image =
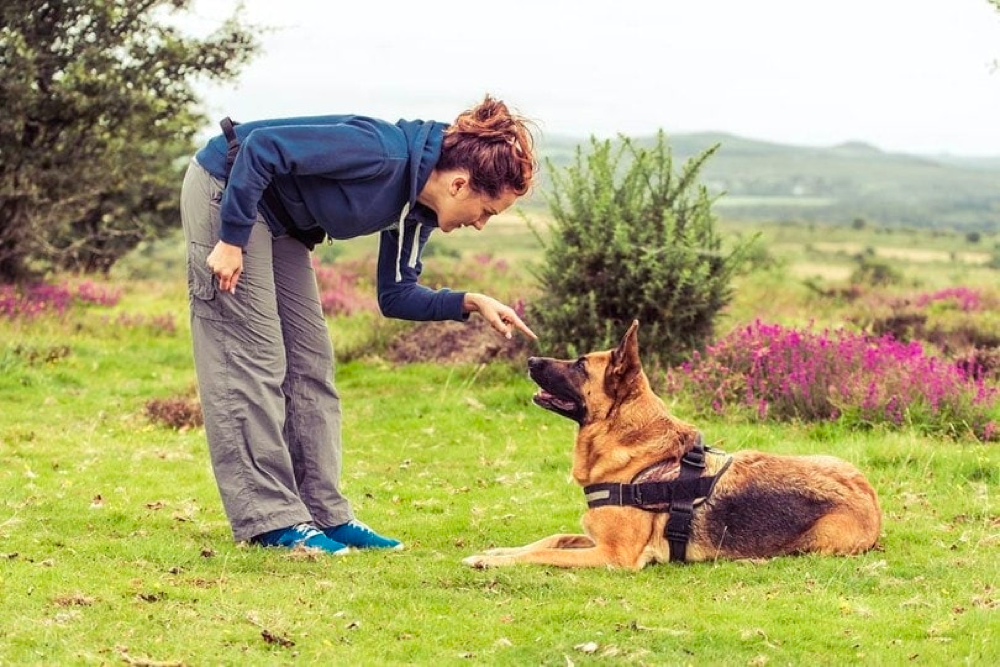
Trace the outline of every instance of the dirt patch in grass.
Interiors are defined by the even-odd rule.
[[[515,332],[513,339],[508,340],[494,330],[481,318],[475,316],[465,323],[451,321],[422,323],[395,338],[386,351],[386,358],[395,363],[435,362],[442,363],[487,363],[495,361],[522,362],[535,351],[534,342]]]
[[[145,406],[145,412],[148,419],[152,422],[181,430],[185,430],[202,426],[204,422],[199,399],[195,396],[173,396],[173,397],[150,399]]]

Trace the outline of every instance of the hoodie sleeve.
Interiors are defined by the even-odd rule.
[[[245,246],[257,216],[257,207],[265,190],[276,175],[321,175],[333,179],[362,179],[372,177],[381,171],[388,156],[375,128],[359,123],[339,123],[328,125],[293,125],[256,128],[243,139],[225,189],[220,209],[221,223],[220,239],[234,245]]]
[[[403,244],[399,243],[399,231],[392,229],[381,232],[377,276],[378,301],[381,312],[387,317],[415,321],[468,320],[469,314],[463,312],[462,307],[465,293],[443,288],[435,290],[419,285],[417,281],[422,270],[419,254],[423,249],[433,229],[417,225],[404,227]],[[412,267],[407,260],[414,242],[419,243],[417,260]],[[398,265],[401,280],[395,279]],[[419,228],[420,232],[419,241],[414,239]]]

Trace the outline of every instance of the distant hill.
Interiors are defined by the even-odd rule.
[[[850,223],[858,219],[887,226],[936,227],[986,231],[1000,230],[1000,158],[976,158],[956,156],[929,156],[889,153],[863,142],[851,142],[829,147],[807,147],[759,141],[722,133],[667,134],[677,169],[688,159],[719,143],[720,149],[704,166],[700,180],[714,194],[724,193],[715,209],[721,217],[736,220],[786,220],[812,222]],[[577,146],[589,151],[590,139],[546,136],[539,146],[540,155],[559,169],[575,162]],[[638,145],[655,145],[656,137],[632,137]],[[544,191],[549,185],[544,178],[539,188]]]

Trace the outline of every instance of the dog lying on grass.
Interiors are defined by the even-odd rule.
[[[584,489],[589,507],[582,520],[586,535],[557,534],[522,547],[492,549],[465,559],[464,564],[479,568],[527,563],[572,567],[607,566],[637,569],[654,562],[757,558],[812,552],[823,554],[856,554],[874,548],[880,533],[881,517],[876,491],[854,466],[833,456],[784,456],[745,450],[730,456],[703,446],[697,429],[670,415],[661,399],[653,393],[640,362],[637,338],[638,321],[634,321],[616,349],[589,354],[576,360],[530,358],[529,375],[540,387],[534,403],[579,423],[573,458],[572,476]]]

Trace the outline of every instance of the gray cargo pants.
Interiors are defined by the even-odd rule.
[[[219,239],[222,184],[193,160],[184,179],[181,197],[181,215],[187,249],[188,286],[195,365],[211,460],[220,495],[236,541],[245,541],[260,533],[309,521],[320,527],[339,525],[354,518],[348,502],[337,490],[341,469],[341,417],[339,397],[334,386],[333,348],[321,306],[309,249],[292,237],[274,237],[259,216],[244,252],[244,268],[234,294],[221,292],[205,260]]]

